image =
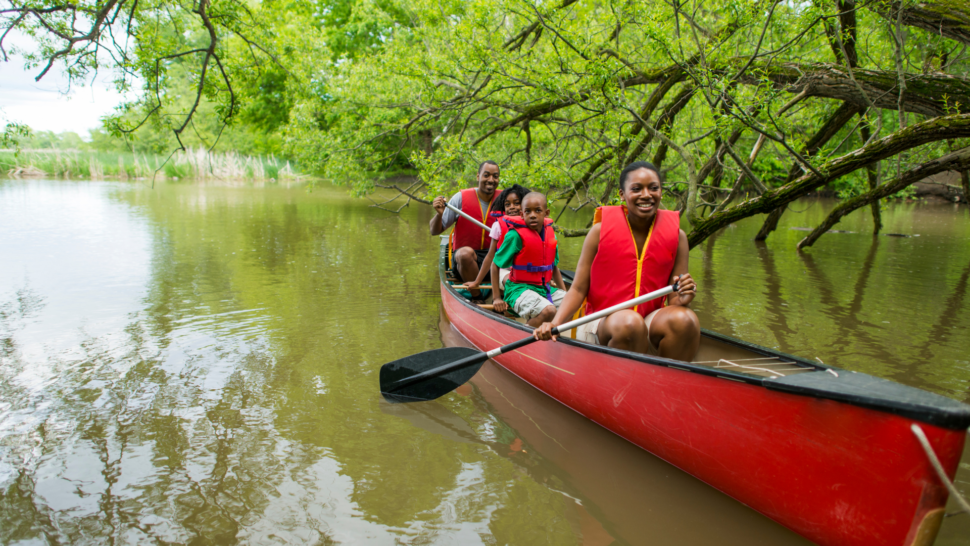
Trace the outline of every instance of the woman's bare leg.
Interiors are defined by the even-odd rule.
[[[654,317],[650,326],[649,339],[658,350],[659,356],[682,361],[691,361],[698,352],[700,341],[700,330],[699,321],[696,315],[691,309],[681,306],[669,306],[661,309]]]
[[[648,344],[647,329],[642,316],[631,310],[624,310],[612,314],[601,321],[597,331],[597,335],[601,344],[614,348],[644,353],[648,351]]]

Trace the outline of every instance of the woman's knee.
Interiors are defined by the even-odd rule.
[[[691,309],[680,306],[667,307],[664,319],[665,326],[670,332],[678,337],[695,337],[700,335],[700,328],[699,321],[695,313]]]
[[[622,311],[609,316],[607,324],[611,338],[619,340],[630,340],[638,338],[646,334],[646,327],[642,317],[637,313],[633,311]]]

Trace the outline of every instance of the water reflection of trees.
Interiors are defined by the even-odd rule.
[[[364,518],[415,540],[429,539],[459,521],[492,521],[497,507],[518,505],[505,489],[525,490],[524,498],[557,498],[537,483],[523,487],[517,468],[478,445],[457,444],[419,431],[398,419],[387,419],[377,411],[376,373],[380,363],[404,354],[438,346],[436,284],[433,273],[437,247],[426,236],[424,224],[357,206],[324,205],[300,191],[255,202],[231,190],[200,190],[187,185],[169,193],[120,192],[117,197],[139,208],[155,226],[153,269],[144,308],[129,326],[125,354],[103,362],[100,369],[124,370],[122,377],[93,373],[63,378],[59,411],[73,415],[78,431],[71,441],[94,454],[100,478],[83,493],[98,491],[96,515],[105,522],[91,534],[105,537],[140,531],[159,541],[234,542],[280,510],[280,488],[299,486],[305,499],[328,498],[315,466],[324,458],[339,462],[339,472],[353,481],[348,499]],[[327,522],[304,517],[278,522],[275,531],[332,540]],[[499,519],[509,521],[530,517],[558,528],[559,514],[518,507]],[[84,524],[62,513],[61,537],[71,539]],[[63,453],[48,455],[70,466]]]
[[[120,192],[117,197],[140,211],[154,226],[152,274],[142,309],[133,310],[123,336],[84,339],[77,353],[46,362],[56,379],[37,399],[12,379],[31,363],[20,354],[14,314],[1,315],[0,398],[7,403],[42,416],[41,422],[2,440],[6,459],[17,471],[0,492],[0,543],[44,537],[50,543],[129,541],[232,543],[274,533],[298,541],[332,543],[341,530],[330,527],[339,510],[396,534],[403,541],[430,541],[463,525],[497,542],[569,542],[581,533],[574,503],[558,492],[566,486],[531,450],[515,449],[516,433],[473,398],[451,397],[441,403],[468,426],[466,443],[413,427],[409,421],[381,413],[376,376],[380,363],[439,345],[435,241],[426,238],[426,220],[412,216],[387,216],[357,203],[336,205],[299,191],[259,194],[185,186],[156,192]],[[724,259],[711,241],[703,248],[705,305],[725,317],[733,302],[727,295],[747,281],[717,275]],[[762,256],[766,288],[750,291],[762,307],[778,306],[797,260],[775,263],[770,252]],[[330,463],[350,484],[346,492],[323,467]],[[967,272],[952,305],[961,310]],[[839,303],[830,285],[826,304],[834,313]],[[780,314],[788,328],[799,332],[800,324]],[[342,494],[349,508],[338,508],[331,499]],[[714,329],[730,331],[730,322],[720,318]],[[15,301],[2,312],[21,307]]]

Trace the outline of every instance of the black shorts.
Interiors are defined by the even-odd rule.
[[[475,280],[473,279],[462,279],[457,267],[457,262],[454,256],[454,252],[452,252],[451,259],[451,273],[457,278],[462,280],[462,282],[470,282]],[[476,250],[476,259],[479,269],[481,268],[485,258],[488,254],[488,250]],[[483,279],[483,283],[490,281],[490,272],[486,272],[485,276]]]

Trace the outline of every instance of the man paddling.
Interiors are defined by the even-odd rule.
[[[570,320],[581,307],[587,315],[678,281],[678,290],[664,301],[655,300],[628,310],[619,311],[563,334],[587,342],[689,362],[696,354],[700,341],[699,320],[688,306],[694,297],[696,286],[688,271],[688,237],[679,227],[679,213],[661,209],[662,180],[656,167],[647,162],[634,162],[621,172],[619,186],[624,205],[599,208],[583,245],[574,280],[553,320],[543,324],[534,331],[538,340],[552,339],[552,329]]]
[[[430,232],[432,236],[438,235],[453,224],[455,225],[450,241],[451,254],[451,267],[454,274],[463,281],[472,281],[476,279],[489,248],[490,240],[487,232],[448,208],[444,197],[439,196],[434,199],[432,204],[437,213],[430,222]],[[489,159],[479,166],[477,176],[478,188],[469,188],[456,193],[447,203],[490,226],[496,221],[492,208],[499,182],[499,165],[495,162]],[[470,291],[474,298],[480,297],[480,291],[476,289]],[[488,272],[483,280],[489,279]]]

